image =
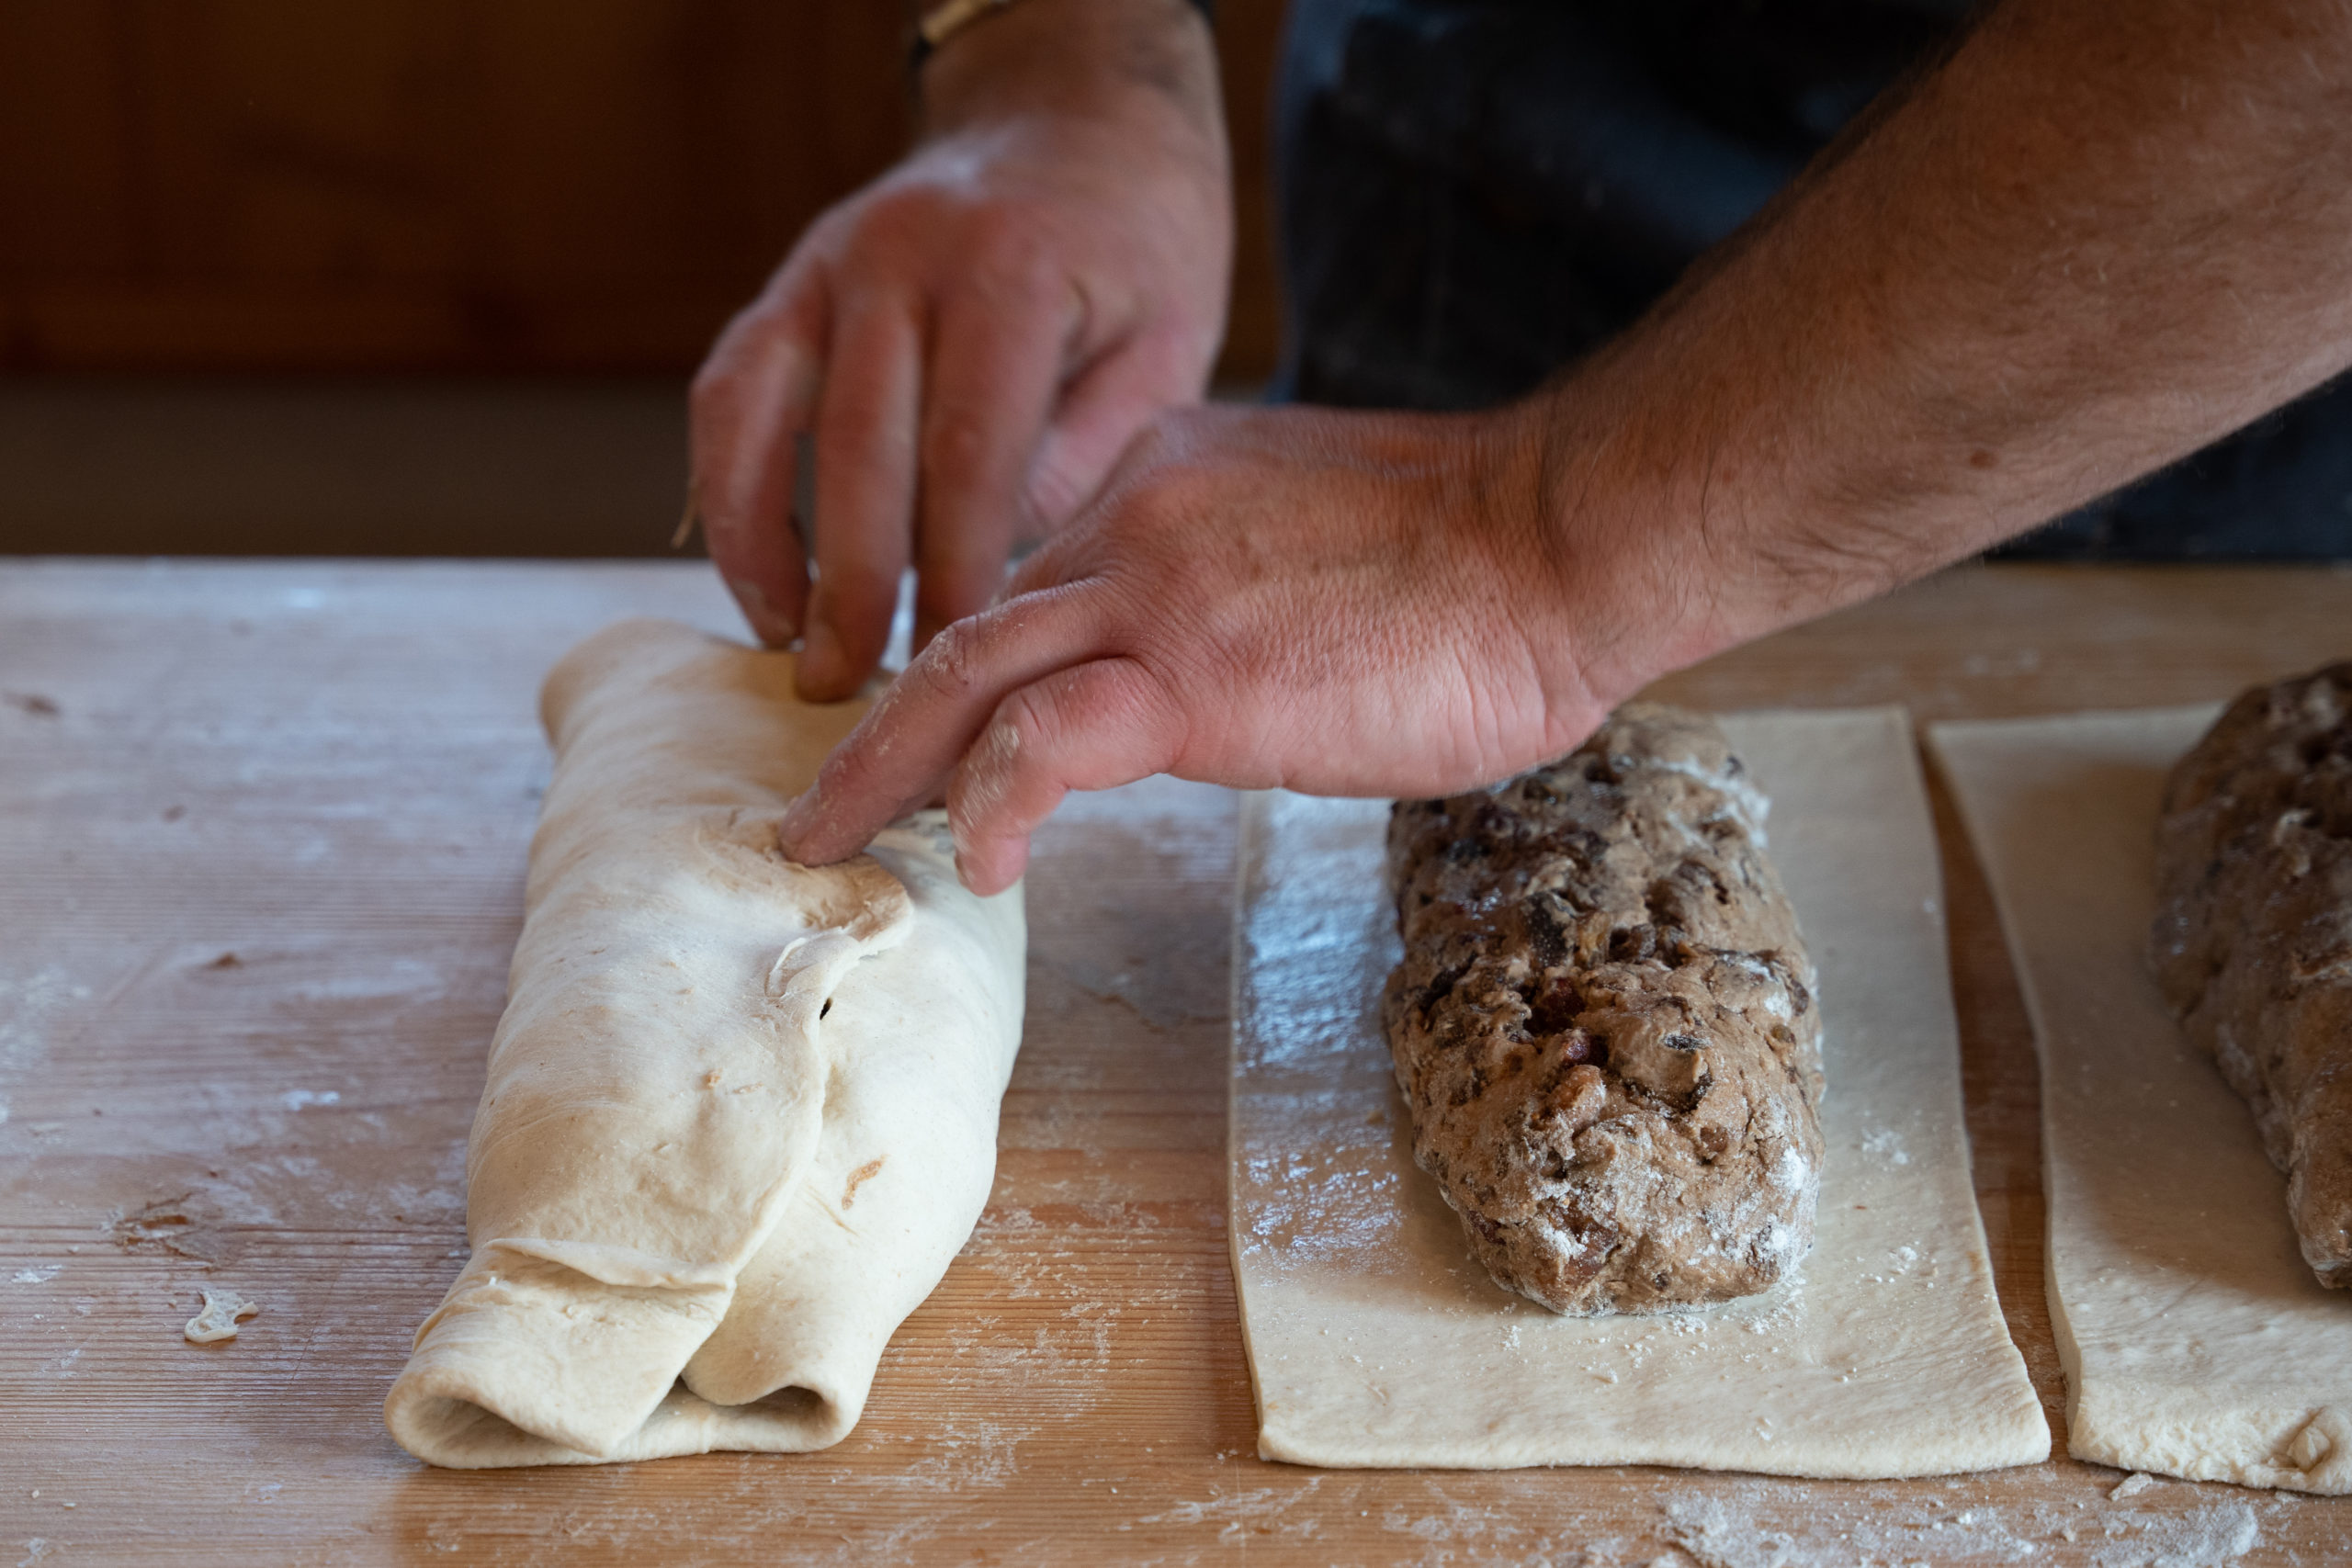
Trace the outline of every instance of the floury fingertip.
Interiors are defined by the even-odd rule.
[[[813,785],[789,803],[776,821],[777,850],[786,859],[808,864],[799,851],[801,840],[814,825],[817,813],[817,789]]]

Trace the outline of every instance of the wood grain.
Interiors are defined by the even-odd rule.
[[[834,1450],[558,1472],[441,1473],[410,1461],[381,1431],[381,1394],[458,1261],[464,1140],[518,921],[525,849],[547,767],[531,705],[538,674],[571,641],[624,613],[729,625],[719,593],[694,566],[100,564],[28,561],[0,567],[0,1562],[1235,1561],[1731,1564],[2034,1562],[2333,1562],[2352,1552],[2345,1504],[2177,1483],[2110,1502],[2118,1472],[2070,1462],[1944,1481],[1829,1484],[1636,1469],[1503,1473],[1316,1472],[1258,1462],[1224,1234],[1226,1028],[1233,811],[1222,792],[1165,781],[1072,802],[1041,837],[1032,883],[1031,1010],[991,1203],[964,1256],[892,1346],[861,1427]],[[1921,718],[2197,700],[2341,655],[2352,638],[2352,573],[1976,568],[1730,655],[1665,682],[1665,695],[1724,706],[1908,701]],[[2041,1207],[2031,1044],[1981,881],[1940,806],[1976,1177],[2006,1310],[2055,1422],[2060,1393],[2041,1291]],[[263,1302],[235,1342],[199,1348],[179,1337],[205,1283]]]
[[[911,134],[901,0],[120,0],[108,6],[0,0],[0,370],[143,371],[689,371],[729,315],[748,300],[809,220],[896,159]],[[1241,242],[1225,377],[1258,381],[1271,373],[1279,333],[1272,258],[1267,98],[1283,0],[1226,0],[1218,10]]]

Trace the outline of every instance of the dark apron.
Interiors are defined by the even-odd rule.
[[[1948,0],[1293,0],[1276,124],[1289,328],[1278,396],[1338,406],[1465,410],[1512,400],[1630,323],[1702,252],[1746,221],[1863,107],[1905,72],[1929,64],[1952,38],[1967,6]],[[2352,377],[2321,389],[2165,470],[2003,547],[2008,556],[2108,559],[2305,559],[2352,558]]]

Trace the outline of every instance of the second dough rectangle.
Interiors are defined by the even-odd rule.
[[[2284,1200],[2284,1180],[2267,1157],[2249,1111],[2168,1016],[2148,968],[2145,945],[2156,902],[2154,828],[2166,773],[2214,718],[2212,707],[2195,707],[1935,725],[1929,738],[1992,888],[2041,1051],[2050,1308],[2069,1388],[2068,1450],[2078,1459],[2187,1477],[2333,1494],[2352,1492],[2352,1297],[2320,1287],[2301,1255]]]

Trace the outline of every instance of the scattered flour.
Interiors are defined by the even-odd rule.
[[[1851,1506],[1801,1504],[1787,1487],[1775,1487],[1754,1499],[1768,1506],[1753,1508],[1709,1495],[1666,1503],[1660,1536],[1679,1551],[1660,1561],[1677,1568],[1905,1568],[1926,1563],[2082,1563],[2093,1568],[2230,1568],[2258,1544],[2261,1535],[2254,1504],[2238,1500],[2201,1504],[2178,1512],[2123,1508],[2089,1513],[2055,1505],[1944,1506],[1933,1500],[1891,1507],[1857,1499]]]
[[[1314,1505],[1315,1495],[1327,1478],[1316,1474],[1302,1487],[1263,1488],[1236,1492],[1215,1492],[1204,1500],[1179,1500],[1170,1509],[1136,1519],[1137,1525],[1170,1525],[1191,1528],[1215,1525],[1221,1543],[1229,1545],[1269,1537],[1299,1540],[1317,1535],[1323,1522]],[[1303,1517],[1291,1517],[1294,1510],[1302,1511]]]
[[[2176,1516],[2137,1512],[2125,1516],[2140,1527],[2124,1539],[2104,1543],[2089,1559],[2095,1568],[2222,1568],[2235,1562],[2258,1543],[2260,1534],[2252,1505],[2239,1502],[2202,1506]]]
[[[0,1072],[19,1082],[30,1068],[45,1058],[52,1027],[74,1004],[92,998],[90,987],[74,983],[63,970],[51,965],[21,978],[0,977]]]
[[[1904,1166],[1909,1163],[1909,1156],[1900,1135],[1893,1130],[1883,1128],[1871,1133],[1864,1137],[1860,1145],[1862,1152],[1893,1166]]]

